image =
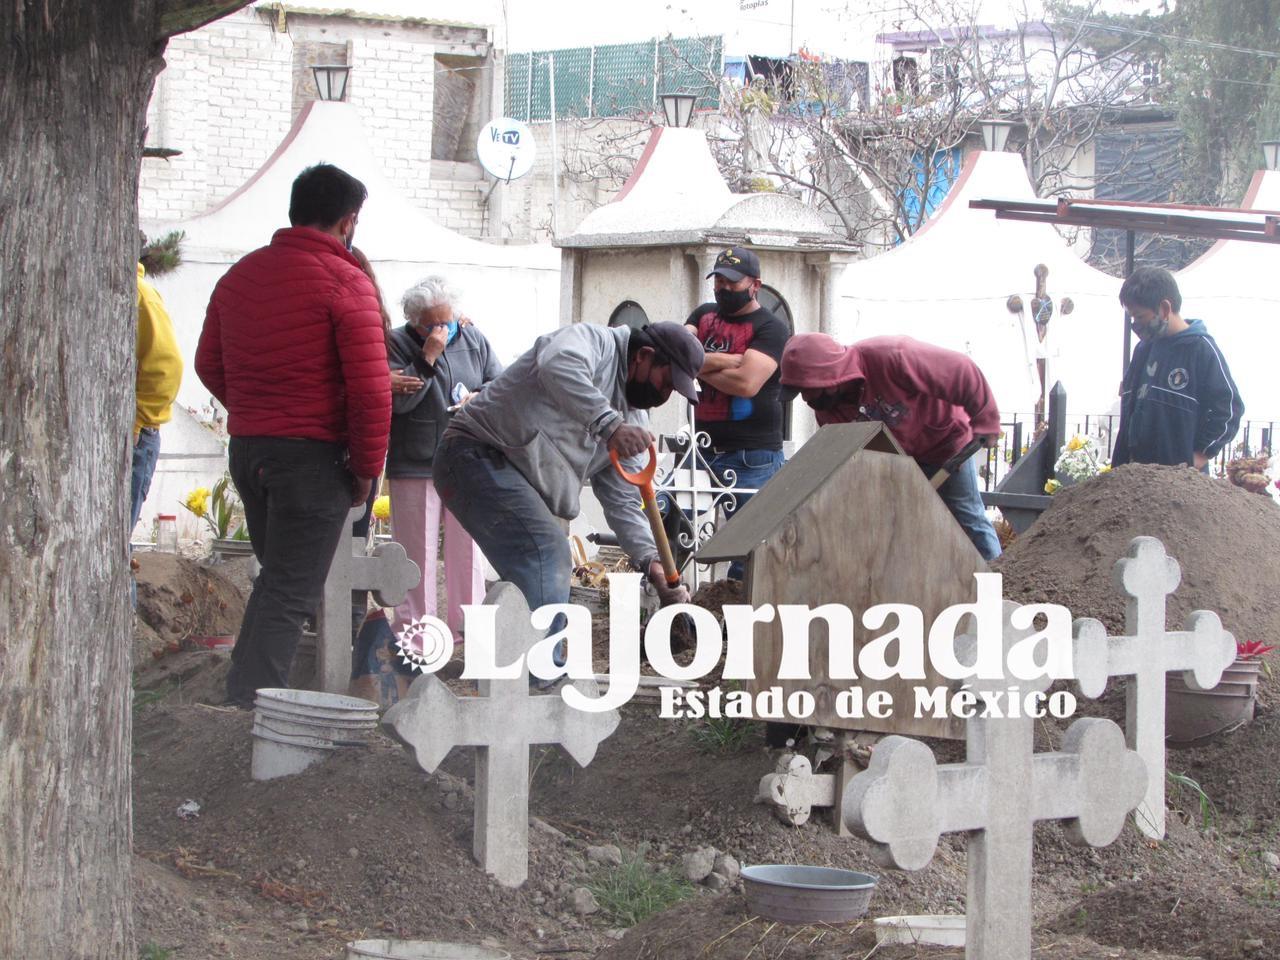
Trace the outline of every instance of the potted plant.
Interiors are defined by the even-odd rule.
[[[198,487],[181,502],[184,508],[206,522],[212,533],[212,552],[217,559],[225,559],[234,557],[253,556],[253,551],[242,519],[230,534],[231,525],[238,513],[239,502],[233,491],[229,475],[224,475],[211,489]]]
[[[1166,675],[1166,740],[1172,746],[1198,745],[1222,733],[1238,728],[1253,718],[1258,678],[1264,666],[1261,657],[1275,648],[1256,641],[1237,641],[1237,658],[1224,672],[1218,685],[1208,690],[1202,690],[1186,685],[1182,673]]]

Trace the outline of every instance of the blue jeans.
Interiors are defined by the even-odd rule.
[[[143,428],[140,432],[132,454],[130,518],[128,538],[132,539],[133,530],[139,520],[142,507],[148,494],[157,464],[160,447],[160,436],[157,428]],[[130,596],[132,607],[137,608],[137,590],[136,579],[130,576]]]
[[[133,449],[131,479],[130,536],[139,519],[142,507],[148,494],[157,464],[160,447],[160,435],[158,430],[153,428],[143,428]]]
[[[984,560],[990,561],[1000,556],[1002,551],[994,528],[986,515],[979,488],[976,460],[971,457],[964,465],[947,479],[937,492]],[[917,461],[926,475],[931,477],[938,470],[938,466]]]
[[[520,589],[531,611],[543,605],[568,603],[572,563],[567,533],[560,520],[552,514],[538,492],[498,449],[465,437],[448,436],[438,446],[433,463],[433,481],[443,503],[464,528],[495,569],[500,580],[512,583]],[[549,632],[563,629],[564,618],[557,617]]]
[[[717,453],[706,459],[709,467],[722,483],[759,490],[781,469],[785,461],[782,451],[752,449]],[[739,493],[734,495],[735,503],[725,509],[727,521],[752,498],[752,493]],[[734,561],[727,572],[730,579],[741,580],[745,571],[741,561]]]

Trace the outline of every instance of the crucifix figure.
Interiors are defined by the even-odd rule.
[[[1031,953],[1031,896],[1034,823],[1038,820],[1063,820],[1072,843],[1104,846],[1117,837],[1128,813],[1144,795],[1146,773],[1140,756],[1126,749],[1120,729],[1111,720],[1079,718],[1067,729],[1060,752],[1035,754],[1033,742],[1035,719],[1020,710],[1017,718],[976,715],[966,723],[966,762],[938,766],[930,749],[922,742],[899,736],[888,736],[876,746],[868,769],[854,777],[843,800],[843,814],[851,829],[875,843],[874,856],[883,865],[910,870],[922,869],[932,859],[941,833],[967,831],[968,883],[965,957],[969,960],[1029,960]],[[971,682],[981,707],[984,694],[1012,693],[1019,698],[1048,689],[1049,680],[1021,681],[1007,678]],[[1006,657],[1012,645],[1032,632],[1011,628],[1009,615],[1018,605],[1004,603],[1003,645]],[[962,650],[968,637],[956,642]]]
[[[382,607],[393,607],[402,602],[408,590],[419,582],[421,573],[416,563],[408,559],[404,547],[394,542],[380,544],[370,556],[366,552],[366,539],[357,537],[342,537],[339,543],[326,578],[322,605],[317,626],[318,642],[316,675],[320,691],[345,694],[349,686],[352,653],[351,590],[371,590],[376,604]],[[365,507],[361,505],[350,510],[348,524],[358,521],[363,515]]]
[[[457,697],[436,676],[425,674],[414,681],[407,696],[388,710],[382,725],[410,751],[424,771],[433,772],[455,746],[476,746],[475,767],[474,855],[484,869],[506,887],[521,886],[528,874],[529,747],[533,744],[559,744],[583,767],[591,763],[600,742],[612,734],[621,719],[616,709],[594,714],[569,707],[559,693],[531,694],[526,652],[545,635],[531,626],[528,606],[521,591],[511,583],[498,583],[486,596],[485,605],[496,605],[496,664],[503,667],[521,658],[521,674],[511,679],[479,680],[477,697]],[[573,683],[584,696],[597,696],[594,680],[578,680]]]
[[[1165,834],[1165,734],[1166,672],[1183,670],[1186,683],[1202,690],[1217,686],[1223,672],[1236,658],[1236,643],[1231,633],[1224,631],[1217,613],[1197,610],[1188,616],[1185,630],[1166,632],[1166,601],[1181,582],[1179,563],[1166,554],[1163,544],[1154,537],[1139,537],[1130,542],[1126,557],[1115,562],[1113,584],[1126,595],[1126,636],[1109,637],[1100,621],[1082,618],[1074,623],[1076,676],[1081,694],[1092,699],[1102,695],[1111,676],[1131,676],[1126,689],[1126,741],[1144,760],[1148,773],[1147,792],[1135,815],[1138,827],[1148,836],[1161,840]]]

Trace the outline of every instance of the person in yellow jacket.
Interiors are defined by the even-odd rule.
[[[171,419],[172,405],[180,387],[183,364],[170,318],[158,292],[146,279],[143,264],[137,265],[138,315],[136,350],[136,405],[132,462],[130,532],[137,523],[155,471],[160,447],[159,427]]]

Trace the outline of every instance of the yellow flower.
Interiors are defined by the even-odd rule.
[[[1110,472],[1112,469],[1112,465],[1108,464],[1104,466],[1099,470],[1099,474]]]
[[[389,496],[383,495],[375,498],[372,508],[372,513],[373,517],[379,520],[385,520],[389,519],[391,510]]]
[[[1085,438],[1078,436],[1073,436],[1066,447],[1070,451],[1077,451],[1083,448],[1086,444]]]
[[[1044,486],[1045,494],[1052,495],[1058,491],[1061,487],[1061,483],[1055,479],[1049,479]]]
[[[210,495],[210,491],[206,488],[200,487],[190,493],[185,499],[184,504],[189,511],[198,516],[204,516],[207,508],[207,501]]]

